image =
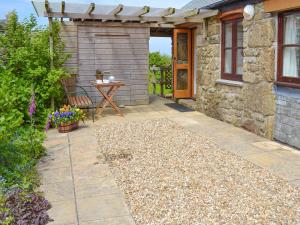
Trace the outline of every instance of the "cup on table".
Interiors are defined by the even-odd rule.
[[[108,82],[113,82],[115,80],[114,76],[109,76],[108,80],[110,81]]]

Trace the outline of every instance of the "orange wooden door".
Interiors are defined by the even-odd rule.
[[[174,79],[174,98],[191,98],[192,96],[192,46],[191,41],[192,39],[191,34],[191,30],[187,29],[174,29],[173,40],[174,45],[173,50],[174,48],[173,57]]]

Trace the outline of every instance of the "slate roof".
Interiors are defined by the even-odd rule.
[[[188,3],[184,6],[181,8],[184,9],[204,8],[211,5],[224,1],[222,0],[192,0],[192,1]]]

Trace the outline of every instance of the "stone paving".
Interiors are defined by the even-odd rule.
[[[131,225],[135,224],[125,203],[123,195],[120,191],[107,165],[101,164],[97,158],[97,143],[94,130],[100,124],[109,121],[117,121],[138,120],[160,118],[167,118],[192,131],[208,137],[226,151],[232,152],[252,162],[257,165],[267,169],[274,174],[288,181],[292,184],[300,186],[300,151],[255,135],[244,130],[206,116],[198,112],[179,112],[164,105],[168,100],[154,98],[150,105],[129,107],[124,108],[125,117],[116,116],[109,108],[103,116],[98,118],[95,123],[88,121],[77,130],[67,134],[60,134],[54,129],[49,131],[45,145],[48,155],[42,159],[39,168],[42,184],[40,188],[52,205],[49,214],[55,221],[49,224],[64,225],[71,225],[75,224],[86,225]]]
[[[49,212],[50,215],[55,221],[49,224],[65,225],[82,224],[99,224],[108,225],[117,224],[132,225],[134,223],[128,209],[123,200],[122,194],[119,190],[107,166],[98,162],[96,153],[97,143],[92,129],[84,125],[78,130],[68,134],[60,134],[55,130],[49,131],[47,141],[44,143],[48,150],[48,156],[44,158],[39,165],[39,169],[41,176],[42,184],[40,188],[45,194],[45,197],[51,202],[52,206]]]

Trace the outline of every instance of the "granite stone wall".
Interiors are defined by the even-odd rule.
[[[263,3],[255,4],[255,15],[253,19],[249,21],[243,20],[244,38],[243,82],[229,81],[221,79],[221,23],[217,17],[208,19],[202,29],[198,30],[197,44],[198,58],[197,109],[202,112],[210,116],[246,129],[257,134],[271,139],[273,136],[275,113],[275,95],[273,89],[275,61],[275,18],[268,14],[264,13],[263,7]]]

